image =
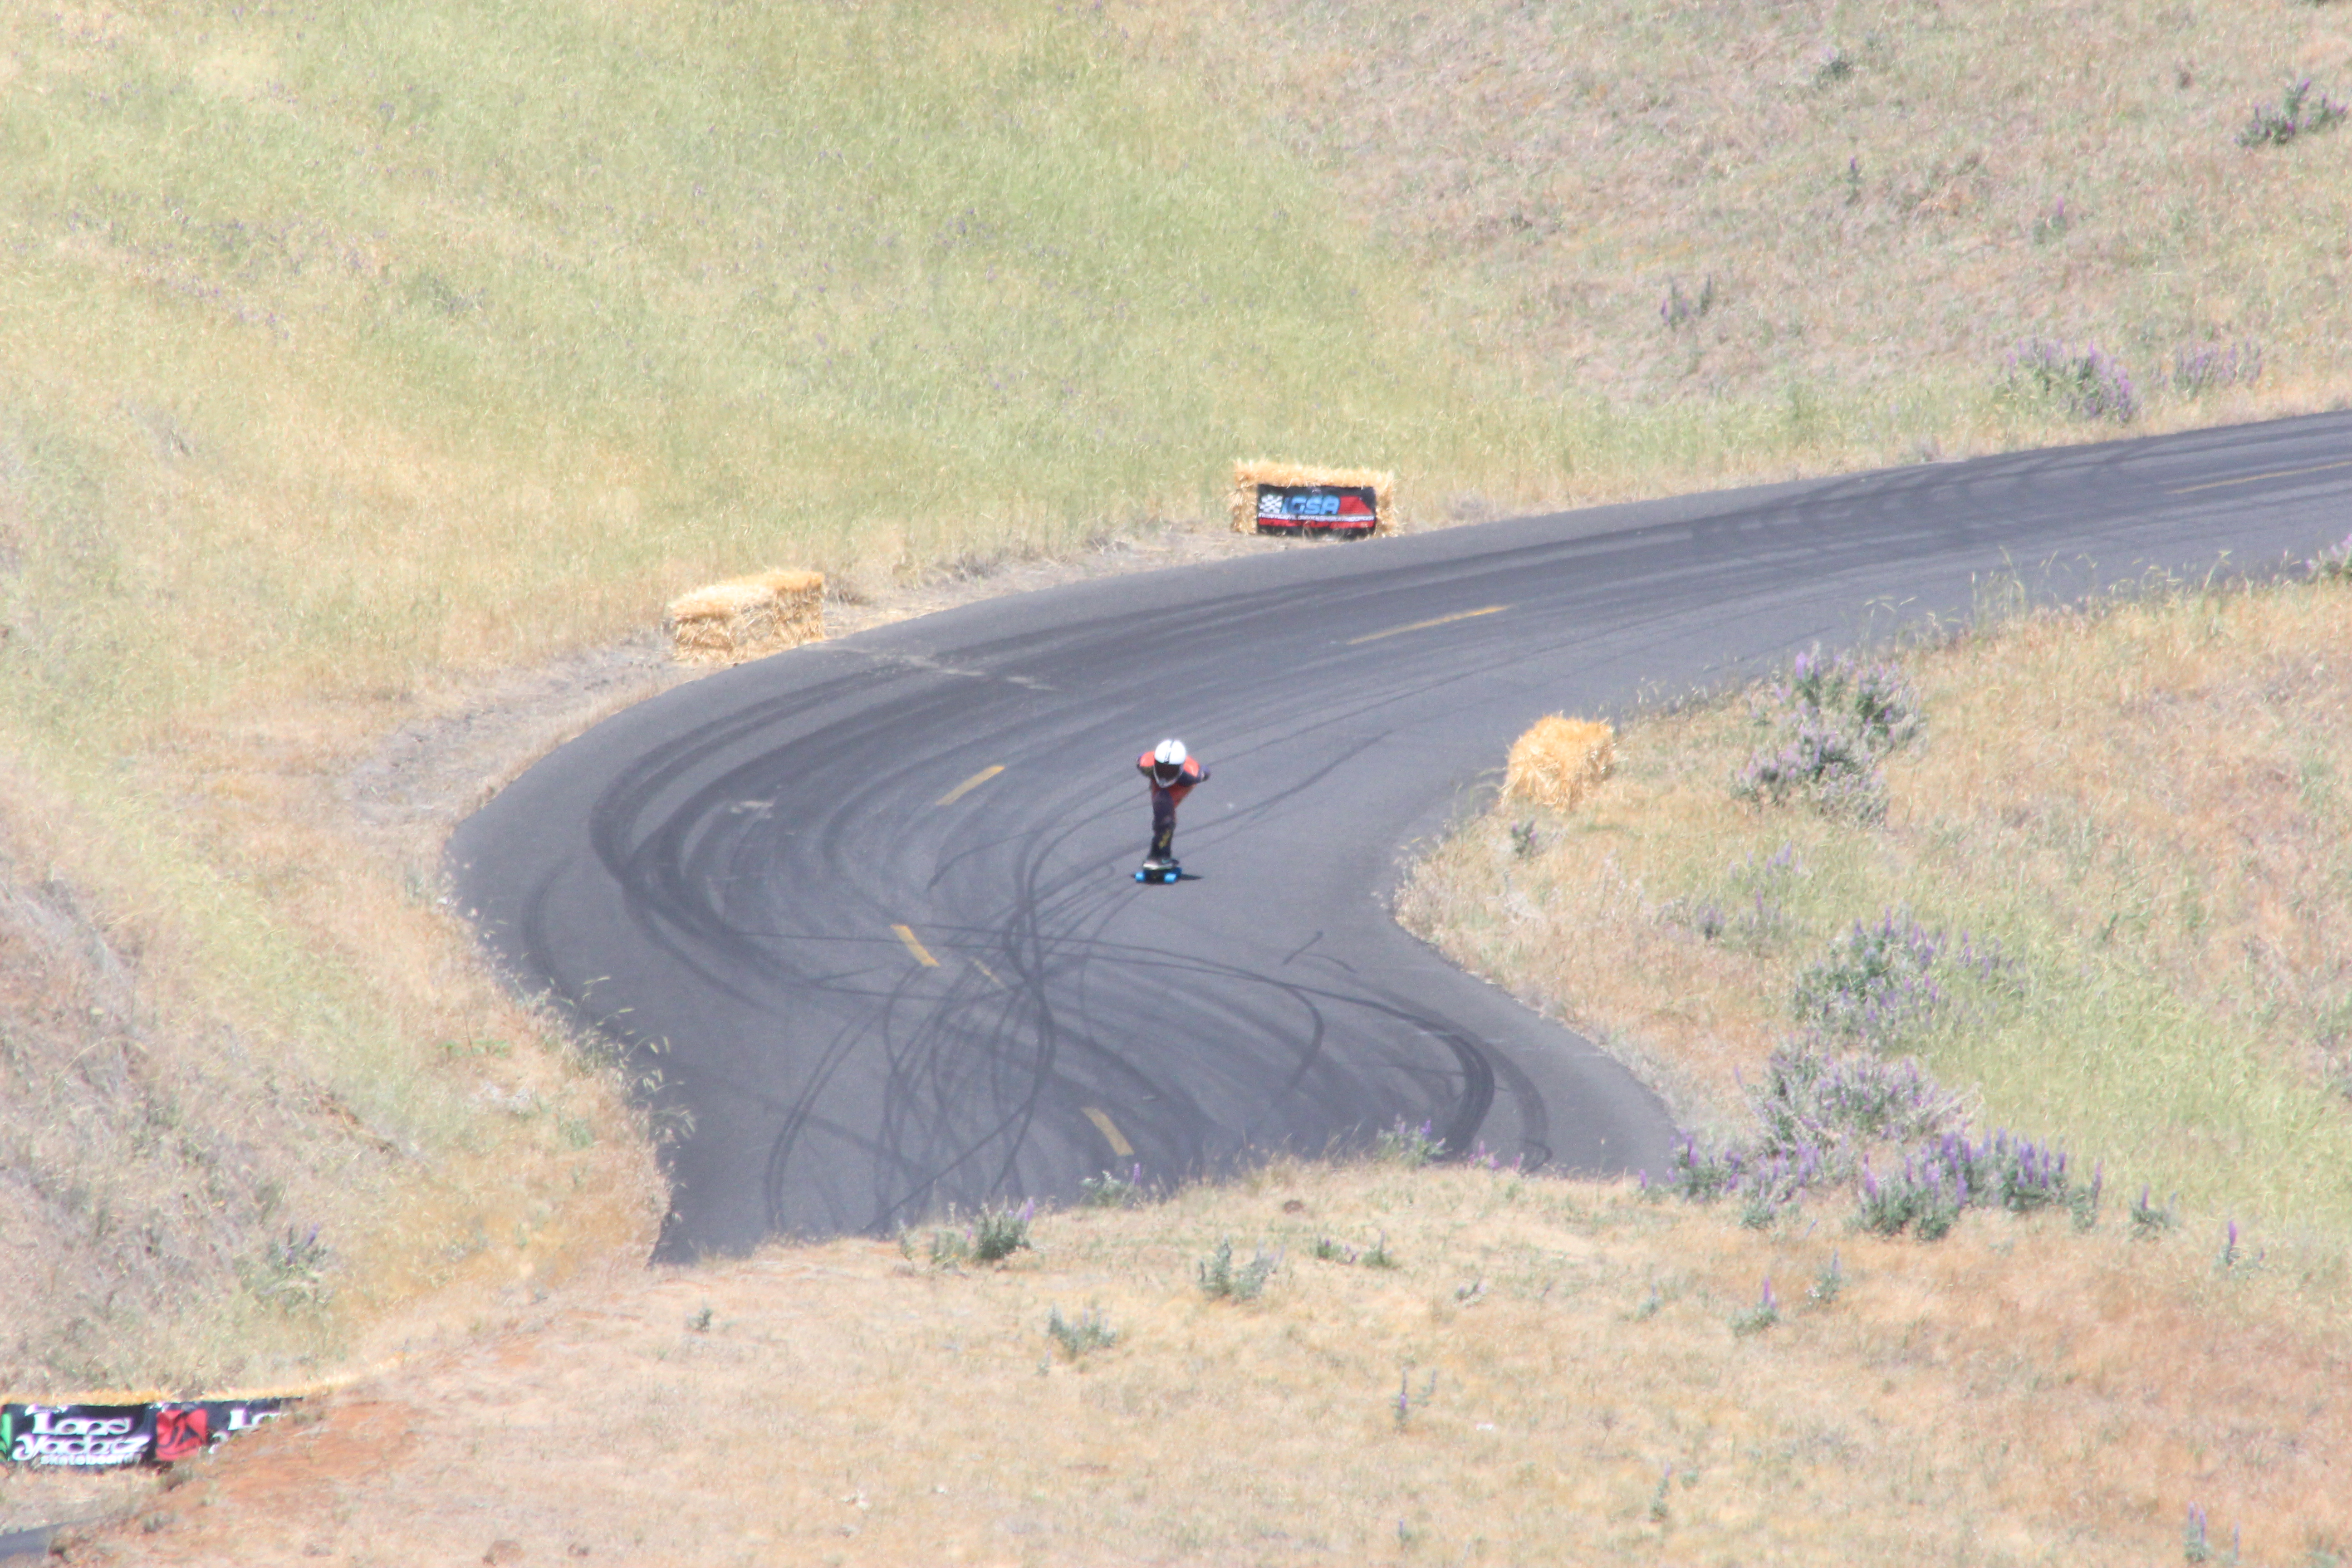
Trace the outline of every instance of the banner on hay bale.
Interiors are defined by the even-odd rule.
[[[1308,533],[1370,533],[1379,527],[1376,494],[1370,487],[1303,486],[1258,486],[1255,527],[1260,533],[1284,535]]]
[[[278,1418],[296,1402],[290,1398],[271,1398],[110,1405],[82,1404],[54,1405],[13,1403],[0,1406],[0,1449],[11,1463],[56,1468],[104,1468],[147,1463],[166,1464],[195,1456],[226,1437]]]
[[[1231,501],[1234,531],[1273,535],[1362,538],[1378,531],[1390,513],[1394,475],[1384,471],[1308,468],[1297,465],[1258,462],[1237,464]]]

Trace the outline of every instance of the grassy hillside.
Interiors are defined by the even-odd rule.
[[[13,476],[45,549],[24,551],[11,658],[61,703],[150,715],[411,678],[454,665],[526,658],[641,624],[666,592],[754,560],[856,569],[1069,540],[1087,529],[1193,500],[1237,444],[1424,442],[1444,384],[1380,329],[1379,287],[1301,170],[1265,163],[1045,7],[979,8],[950,31],[922,26],[919,10],[652,8],[591,14],[558,5],[177,13],[78,28],[23,16],[8,109]],[[71,552],[68,515],[100,536]]]
[[[2119,429],[2113,402],[2079,407],[2073,359],[2021,376],[2002,355],[2028,335],[2121,356],[2137,377],[2138,429],[2321,403],[2343,395],[2345,139],[2240,148],[2238,125],[2306,70],[2344,92],[2346,20],[2332,7],[1836,9],[1824,23],[1713,8],[1197,5],[1068,11],[1032,0],[968,5],[578,6],[548,4],[0,8],[0,944],[1,1107],[0,1225],[54,1281],[0,1350],[0,1375],[54,1384],[243,1378],[330,1356],[385,1305],[459,1278],[513,1289],[645,1239],[660,1201],[624,1083],[577,1060],[488,984],[434,898],[434,843],[357,832],[351,779],[396,730],[461,709],[488,679],[641,630],[677,589],[753,566],[822,567],[849,594],[1213,510],[1223,465],[1246,453],[1394,466],[1413,521]]]
[[[1977,1120],[2064,1144],[2081,1174],[2101,1163],[2117,1194],[2260,1223],[2340,1253],[2352,1242],[2352,963],[2341,940],[2352,896],[2352,668],[2344,659],[2347,584],[2337,574],[2284,585],[2163,593],[2091,614],[2036,614],[1880,668],[1877,679],[1925,727],[1877,765],[1884,792],[1739,792],[1761,759],[1785,755],[1793,705],[1785,684],[1633,722],[1620,738],[1620,774],[1572,816],[1504,802],[1421,866],[1402,903],[1405,920],[1460,961],[1601,1033],[1644,1064],[1694,1127],[1733,1124],[1776,1049],[1918,1060],[1978,1107]]]
[[[1732,9],[1697,0],[1629,7],[1576,0],[1538,6],[1487,0],[1434,8],[1403,0],[1250,0],[1234,6],[1157,8],[1160,26],[1199,45],[1183,19],[1207,14],[1234,43],[1217,77],[1239,109],[1275,104],[1285,138],[1412,268],[1423,301],[1454,342],[1514,358],[1531,395],[1778,411],[1785,442],[1853,451],[1906,437],[1926,453],[2002,439],[2033,411],[1986,407],[2018,342],[2039,338],[2119,361],[2150,420],[2343,396],[2352,367],[2352,294],[2337,216],[2352,188],[2352,153],[2331,130],[2281,144],[2244,145],[2248,124],[2306,79],[2305,124],[2322,98],[2352,99],[2352,18],[2329,5],[2011,0],[1957,6],[1888,0]]]

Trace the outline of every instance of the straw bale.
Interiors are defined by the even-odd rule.
[[[685,663],[733,663],[823,638],[823,574],[812,572],[776,571],[726,581],[690,591],[669,603],[664,618],[675,658]]]
[[[1259,485],[1371,487],[1374,490],[1380,531],[1389,529],[1396,475],[1393,471],[1361,468],[1322,468],[1266,460],[1237,461],[1229,498],[1232,529],[1239,533],[1255,531]]]
[[[1562,810],[1572,809],[1613,772],[1615,759],[1613,729],[1608,722],[1571,719],[1557,714],[1541,718],[1516,741],[1509,752],[1504,795]]]

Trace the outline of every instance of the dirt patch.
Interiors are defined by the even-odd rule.
[[[156,1489],[157,1479],[152,1472],[129,1471],[98,1477],[8,1465],[0,1468],[0,1537],[62,1526],[69,1527],[117,1518],[149,1500]],[[0,1558],[13,1568],[23,1568],[17,1557]]]
[[[1630,1187],[1517,1178],[1507,1170],[1293,1167],[1140,1209],[1046,1215],[1006,1268],[938,1269],[888,1244],[852,1238],[580,1288],[186,1468],[184,1483],[72,1547],[68,1560],[182,1563],[764,1563],[1558,1561],[1698,1562],[1816,1560],[1895,1564],[1967,1557],[1994,1541],[2013,1559],[2140,1563],[2179,1550],[2189,1509],[2202,1510],[2217,1557],[2240,1525],[2248,1562],[2336,1549],[2352,1527],[2336,1472],[2348,1448],[2343,1404],[2313,1398],[2347,1372],[2337,1301],[2300,1283],[2284,1255],[2266,1271],[2217,1279],[2200,1242],[2072,1234],[2063,1218],[1973,1215],[1937,1245],[1847,1233],[1834,1206],[1758,1231],[1724,1208],[1647,1200]],[[1198,1274],[1221,1240],[1273,1266],[1255,1300],[1214,1299]]]

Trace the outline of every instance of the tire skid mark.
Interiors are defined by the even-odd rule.
[[[1494,1019],[1485,1002],[1417,1002],[1413,973],[1365,958],[1366,922],[1294,900],[1269,952],[1252,952],[1250,912],[1221,898],[1214,865],[1265,857],[1349,796],[1349,776],[1402,734],[1425,746],[1435,710],[1533,707],[1567,675],[1583,689],[1620,691],[1655,668],[1717,680],[1909,606],[1922,564],[1966,591],[1968,562],[2016,560],[2040,599],[2117,579],[2133,560],[2195,558],[2276,471],[2299,471],[2258,499],[2280,517],[2329,522],[2347,420],[2324,416],[2283,425],[1942,464],[1619,512],[1625,523],[1550,537],[1536,524],[1400,542],[1381,553],[1286,556],[1060,598],[1066,616],[974,614],[749,668],[663,698],[625,732],[666,740],[567,748],[585,837],[539,863],[499,866],[489,837],[466,890],[520,985],[542,989],[586,1025],[661,1056],[664,1100],[704,1113],[699,1131],[672,1153],[681,1209],[664,1247],[750,1246],[753,1234],[887,1228],[938,1207],[1071,1193],[1104,1147],[1089,1110],[1112,1122],[1156,1179],[1211,1173],[1277,1148],[1310,1153],[1427,1116],[1456,1152],[1473,1145],[1506,1094],[1528,1159],[1594,1158],[1589,1121],[1542,1097],[1584,1079],[1544,1077],[1453,1017]],[[1107,782],[1137,733],[1167,722],[1210,735],[1233,795],[1186,829],[1213,873],[1197,889],[1138,892],[1106,846],[1132,799]],[[1265,678],[1202,691],[1188,660],[1215,647],[1245,648]],[[1460,634],[1383,639],[1374,660],[1336,646],[1334,626],[1418,630],[1461,622]],[[915,930],[941,967],[910,966],[894,924]],[[992,767],[1021,779],[943,813]],[[1206,940],[1185,940],[1192,910],[1213,918]]]

